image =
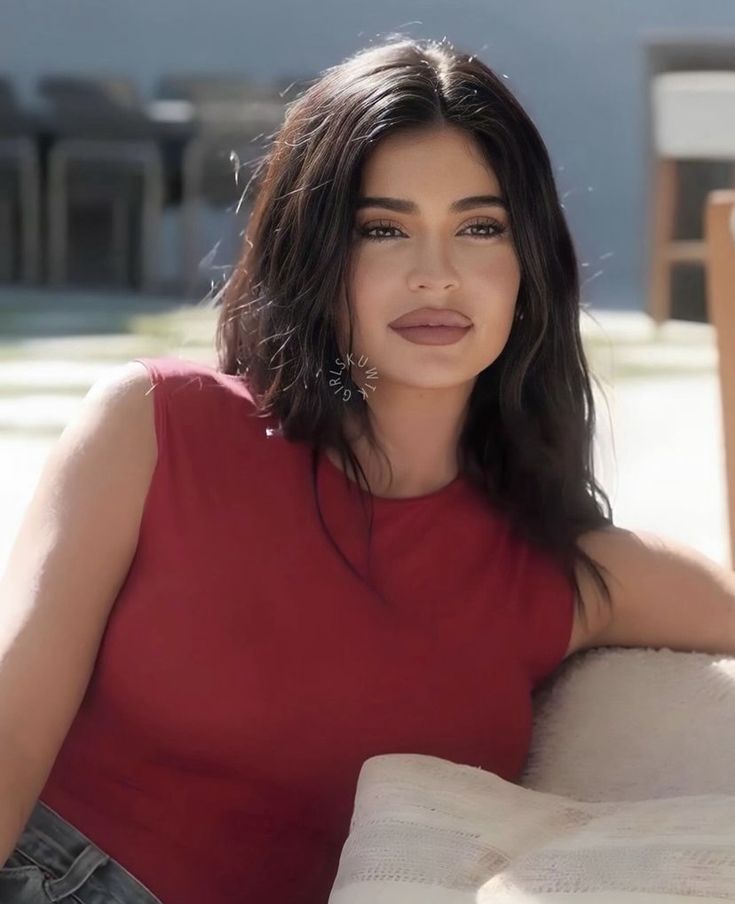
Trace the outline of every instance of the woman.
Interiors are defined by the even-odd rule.
[[[362,52],[328,71],[292,104],[252,183],[257,189],[242,260],[224,290],[219,320],[217,369],[169,358],[132,361],[95,386],[54,450],[20,530],[2,587],[0,854],[11,859],[0,877],[2,901],[107,900],[185,904],[202,901],[325,902],[335,875],[361,763],[377,753],[420,752],[519,778],[531,740],[531,693],[573,652],[597,645],[652,645],[684,650],[735,651],[735,582],[732,575],[691,550],[617,528],[592,471],[593,398],[580,338],[577,265],[543,140],[507,87],[483,63],[444,44],[398,39]]]

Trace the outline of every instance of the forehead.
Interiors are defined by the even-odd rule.
[[[476,139],[467,131],[451,125],[405,129],[389,135],[378,144],[366,160],[361,173],[361,190],[363,194],[380,195],[395,194],[404,198],[428,192],[433,194],[446,192],[451,198],[487,192],[499,193],[500,187],[492,166],[485,157]]]

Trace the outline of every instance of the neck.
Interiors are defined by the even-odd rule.
[[[392,483],[384,458],[373,450],[366,437],[359,435],[348,425],[351,447],[366,475],[375,496],[398,498],[426,495],[440,490],[458,475],[458,446],[472,384],[439,389],[419,389],[382,382],[368,399],[371,420],[375,433],[391,464],[393,475]],[[342,466],[331,448],[327,453],[334,464]],[[356,481],[356,477],[350,473],[351,480]]]

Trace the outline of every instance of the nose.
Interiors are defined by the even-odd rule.
[[[416,254],[412,261],[408,280],[410,289],[450,289],[459,286],[459,275],[446,250],[439,240],[435,243],[427,241],[417,248]]]

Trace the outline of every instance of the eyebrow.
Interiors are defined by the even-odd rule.
[[[358,198],[356,209],[359,210],[368,207],[378,207],[402,213],[417,213],[419,209],[416,203],[408,200],[389,197],[368,196]],[[491,195],[478,195],[466,197],[453,202],[448,209],[452,212],[461,212],[483,206],[499,206],[507,210],[507,204],[501,196]]]

